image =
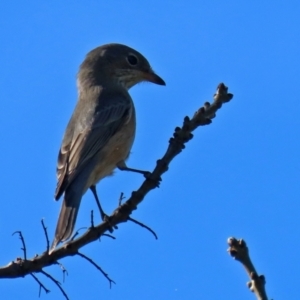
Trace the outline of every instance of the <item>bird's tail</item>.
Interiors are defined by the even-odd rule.
[[[71,195],[66,191],[60,212],[55,233],[55,237],[51,247],[48,254],[51,254],[59,243],[69,239],[73,231],[75,224],[82,196],[78,193],[74,195],[74,193]]]

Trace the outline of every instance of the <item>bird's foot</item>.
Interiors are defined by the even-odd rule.
[[[162,179],[160,176],[157,180],[157,178],[153,178],[153,176],[151,172],[145,172],[144,177],[148,180],[152,181],[154,183],[155,187],[159,187],[160,185],[160,181],[161,183]]]
[[[108,231],[111,233],[115,230],[113,229],[118,229],[118,228],[116,225],[112,225],[111,221],[111,217],[109,216],[105,213],[104,212],[102,209],[100,212],[101,214],[101,218],[104,223],[107,223],[108,227]]]

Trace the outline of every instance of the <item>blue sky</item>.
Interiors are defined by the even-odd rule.
[[[77,93],[75,80],[78,67],[87,52],[97,46],[111,42],[123,43],[136,49],[146,56],[155,70],[167,83],[166,87],[142,83],[130,91],[136,105],[138,125],[136,138],[128,164],[136,168],[152,170],[157,159],[163,155],[175,127],[181,125],[185,115],[191,116],[206,100],[210,100],[218,83],[224,82],[235,97],[221,109],[211,125],[198,129],[184,151],[173,161],[159,188],[150,193],[132,216],[152,227],[158,235],[157,241],[146,231],[131,223],[121,225],[115,233],[116,240],[105,238],[84,248],[82,252],[94,259],[118,283],[110,289],[106,279],[92,266],[78,257],[68,258],[62,261],[69,274],[63,286],[71,299],[256,299],[245,287],[248,279],[241,265],[230,258],[226,252],[228,236],[243,237],[248,244],[257,270],[266,276],[268,296],[277,299],[299,299],[298,265],[300,216],[299,193],[300,146],[299,61],[300,1],[295,1],[201,1],[133,1],[29,1],[3,2],[0,6],[0,83],[1,197],[0,224],[0,260],[2,266],[22,255],[20,241],[10,235],[17,230],[23,230],[29,258],[45,250],[45,240],[40,222],[43,217],[52,239],[61,203],[53,200],[56,181],[55,172],[57,155],[64,130],[76,102]],[[105,210],[109,213],[115,209],[121,191],[128,197],[143,182],[141,176],[117,171],[114,177],[103,180],[97,187]],[[38,299],[38,287],[31,276],[20,279],[0,281],[0,294],[6,299]],[[90,209],[97,210],[92,196],[89,191],[83,199],[76,227],[90,226]],[[51,292],[40,299],[64,299],[57,287],[41,275],[37,275]],[[62,281],[62,272],[55,266],[45,270]]]

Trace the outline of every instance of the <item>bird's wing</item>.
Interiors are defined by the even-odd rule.
[[[57,171],[58,182],[55,194],[55,199],[59,199],[69,184],[80,172],[87,162],[91,159],[106,145],[109,140],[118,130],[122,125],[128,121],[131,116],[132,110],[131,100],[129,95],[115,95],[110,97],[102,97],[98,103],[94,110],[88,112],[83,110],[80,115],[76,110],[80,111],[80,107],[77,106],[73,115],[68,125],[64,139],[58,156]],[[72,133],[70,129],[76,127],[77,125],[80,129]],[[80,123],[79,127],[76,122]],[[77,119],[73,117],[77,115]]]

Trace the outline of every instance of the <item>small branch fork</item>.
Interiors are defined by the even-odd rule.
[[[35,280],[38,284],[39,286],[39,298],[41,294],[41,293],[42,288],[46,293],[46,294],[50,292],[51,291],[47,289],[37,277],[38,276],[33,275],[35,274],[30,273],[30,274]]]
[[[23,246],[21,249],[24,253],[24,259],[18,258],[16,259],[16,263],[22,268],[27,261],[28,263],[26,252],[26,248],[25,241],[23,235],[21,231],[17,231],[13,233],[13,235],[17,233],[18,233]],[[69,299],[66,293],[62,287],[61,288],[61,283],[48,273],[46,272],[42,269],[38,270],[40,271],[33,271],[41,273],[47,277],[57,285],[63,295],[64,295],[65,299],[69,300]],[[41,294],[42,289],[43,290],[47,293],[46,294],[50,292],[40,280],[33,272],[27,273],[32,276],[39,286],[39,298]],[[46,246],[47,252],[45,253],[48,253],[50,244],[49,241],[47,230],[47,228],[44,223],[44,221],[42,218],[41,222],[44,232],[46,239]],[[54,264],[58,264],[61,268],[63,272],[63,280],[67,271],[62,264],[58,262],[54,262]],[[25,271],[23,276],[27,275]],[[36,254],[35,258],[39,256],[37,255]]]
[[[62,263],[61,265],[61,263],[57,261],[55,264],[59,265],[59,266],[63,273],[63,283],[65,280],[65,275],[69,276],[68,275],[68,273],[66,269],[63,265]]]
[[[79,255],[87,260],[103,273],[110,283],[114,283],[102,269],[91,260],[79,252],[79,249],[88,244],[99,239],[118,224],[129,221],[136,223],[152,232],[157,239],[157,237],[153,230],[147,226],[131,218],[131,214],[143,200],[146,195],[152,190],[158,187],[162,175],[166,172],[171,161],[185,148],[185,144],[193,137],[192,133],[197,127],[210,124],[215,117],[217,111],[221,108],[223,104],[229,102],[234,96],[226,91],[229,89],[222,83],[218,87],[211,103],[207,102],[199,109],[196,112],[192,118],[186,117],[184,119],[182,127],[176,127],[172,137],[169,141],[169,145],[165,153],[161,159],[157,160],[157,164],[152,173],[147,174],[146,178],[140,187],[135,191],[133,191],[131,197],[125,202],[115,209],[109,218],[97,226],[94,226],[93,215],[91,214],[91,225],[80,237],[77,231],[73,237],[50,254],[48,253],[49,247],[49,241],[47,231],[43,221],[42,224],[46,239],[46,247],[47,251],[30,259],[27,259],[25,243],[22,235],[20,231],[14,232],[19,234],[23,246],[22,249],[24,253],[24,259],[19,258],[0,268],[0,278],[14,278],[23,277],[29,274],[40,284],[40,282],[33,273],[41,273],[54,281],[60,288],[60,284],[50,275],[42,270],[43,268],[58,263],[58,261],[68,256]],[[42,285],[39,286],[47,292],[48,290]],[[124,199],[122,194],[120,198],[120,203]],[[62,291],[66,299],[68,299],[65,293]]]
[[[144,224],[130,217],[128,217],[128,221],[130,221],[142,227],[151,232],[154,236],[156,240],[158,239],[157,235],[151,228]],[[125,199],[124,194],[125,193],[121,192],[118,203],[119,203],[119,208],[122,204],[122,201]]]
[[[56,284],[56,285],[60,290],[63,295],[64,295],[65,299],[69,300],[69,298],[64,290],[61,286],[61,283],[48,273],[42,270],[39,272],[41,273],[50,279],[50,280]]]
[[[249,255],[249,250],[247,246],[245,241],[241,239],[238,240],[233,237],[229,237],[227,241],[229,247],[227,251],[233,258],[241,263],[245,268],[250,280],[247,284],[248,288],[255,294],[258,300],[269,300],[266,293],[265,288],[266,281],[264,275],[258,275]]]

